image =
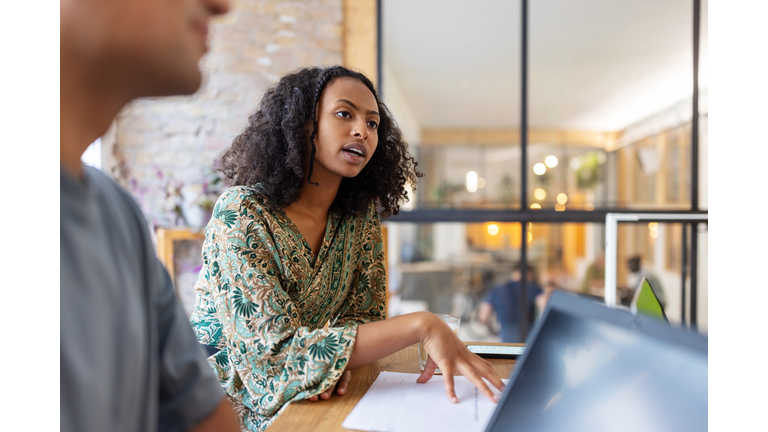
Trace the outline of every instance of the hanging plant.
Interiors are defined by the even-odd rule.
[[[602,163],[597,152],[591,151],[579,157],[579,166],[576,170],[577,183],[577,187],[581,189],[591,189],[597,184],[600,178],[600,166]]]

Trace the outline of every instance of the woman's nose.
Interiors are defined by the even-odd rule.
[[[358,124],[355,125],[352,132],[353,136],[358,137],[364,139],[366,139],[368,136],[367,130],[364,123],[362,125]]]

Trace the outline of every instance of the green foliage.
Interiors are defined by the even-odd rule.
[[[579,167],[576,171],[577,181],[577,187],[581,189],[589,189],[593,187],[598,183],[600,176],[600,167],[601,163],[597,152],[592,151],[582,155],[579,159]]]
[[[455,194],[463,190],[464,186],[460,184],[451,184],[443,182],[439,185],[431,188],[428,193],[429,201],[433,203],[437,203],[449,206],[452,201]]]

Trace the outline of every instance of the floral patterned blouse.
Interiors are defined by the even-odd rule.
[[[305,399],[330,389],[340,378],[352,353],[358,324],[385,319],[385,286],[384,255],[379,218],[373,203],[363,217],[344,217],[336,210],[331,211],[321,248],[316,258],[297,228],[281,210],[273,210],[257,188],[238,186],[228,190],[217,201],[212,218],[206,228],[203,250],[203,266],[195,286],[196,303],[191,322],[199,341],[222,349],[208,359],[230,399],[244,430],[263,431],[291,401]]]

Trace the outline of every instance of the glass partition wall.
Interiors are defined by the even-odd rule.
[[[676,0],[536,0],[453,0],[436,3],[425,0],[381,0],[380,91],[408,139],[423,175],[401,214],[388,219],[390,316],[420,310],[459,315],[463,317],[461,336],[467,340],[500,341],[500,311],[482,312],[482,305],[494,288],[519,278],[532,288],[516,295],[513,310],[522,342],[551,290],[560,289],[601,297],[605,214],[609,212],[703,213],[706,208],[707,91],[705,65],[700,63],[694,75],[694,40],[706,48],[706,26],[696,26],[694,16],[706,23],[706,1]],[[695,237],[690,223],[619,224],[618,284],[620,301],[629,302],[638,274],[652,274],[664,297],[670,321],[706,331],[706,223],[698,223]]]

